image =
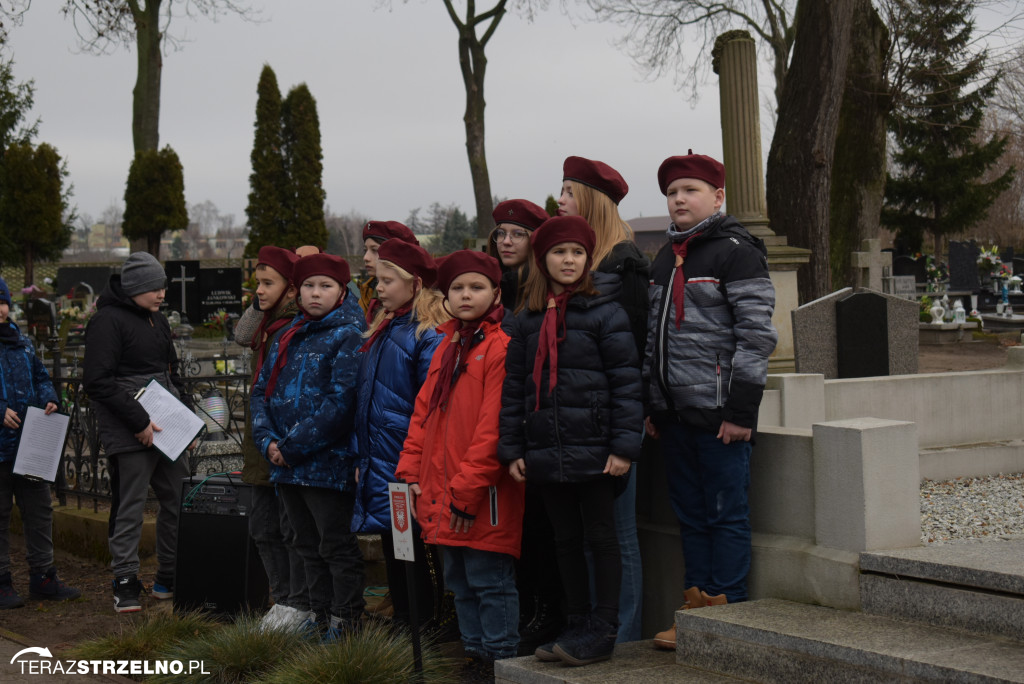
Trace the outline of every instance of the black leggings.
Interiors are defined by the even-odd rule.
[[[557,558],[569,615],[590,614],[590,600],[588,564],[584,552],[584,539],[592,554],[594,566],[596,605],[593,612],[611,625],[617,625],[621,576],[620,554],[613,514],[614,478],[603,476],[598,479],[584,482],[543,485],[544,504],[554,531]]]

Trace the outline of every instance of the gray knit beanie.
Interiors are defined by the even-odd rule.
[[[129,297],[156,290],[166,288],[166,275],[164,269],[155,257],[146,252],[135,252],[130,255],[121,267],[121,284],[123,290]]]

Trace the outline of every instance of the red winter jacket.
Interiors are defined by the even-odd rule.
[[[438,407],[423,421],[440,372],[440,362],[460,321],[452,320],[438,328],[446,336],[434,354],[426,381],[417,396],[414,412],[396,471],[396,477],[410,483],[418,483],[422,491],[415,504],[423,539],[428,543],[505,553],[518,558],[520,554],[525,485],[514,480],[496,457],[502,389],[505,375],[505,356],[509,338],[498,324],[484,322],[482,329],[485,338],[473,347],[444,408]],[[453,502],[456,508],[476,517],[470,532],[456,534],[449,526]]]

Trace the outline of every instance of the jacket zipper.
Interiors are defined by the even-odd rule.
[[[720,353],[716,353],[716,407],[722,407],[722,393],[721,376]]]
[[[673,285],[677,270],[673,269],[669,282],[663,290],[661,313],[657,333],[661,343],[657,345],[658,351],[657,363],[658,367],[657,378],[662,392],[668,402],[672,404],[669,391],[665,367],[665,358],[667,354],[667,318]]]

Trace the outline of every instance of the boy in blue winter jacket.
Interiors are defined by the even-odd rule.
[[[751,534],[748,497],[751,444],[767,374],[768,359],[776,346],[777,335],[771,321],[775,299],[762,240],[750,235],[736,219],[720,212],[724,200],[725,168],[719,161],[691,153],[666,159],[658,170],[659,187],[666,196],[670,217],[669,242],[660,249],[651,270],[649,330],[644,366],[647,434],[661,440],[671,504],[679,521],[685,565],[685,609],[745,601],[751,554]],[[675,626],[654,636],[656,647],[676,649]]]
[[[34,599],[67,600],[79,597],[81,591],[67,586],[58,578],[53,564],[52,509],[49,483],[13,474],[14,463],[20,441],[22,425],[28,406],[43,407],[47,415],[57,410],[57,396],[46,370],[37,356],[31,342],[9,318],[11,303],[10,291],[4,279],[0,278],[0,417],[2,421],[0,428],[0,609],[21,607],[24,602],[13,587],[10,569],[9,530],[13,501],[17,500],[22,517],[30,579],[30,596]]]
[[[333,255],[317,254],[300,258],[294,265],[293,280],[299,287],[300,314],[274,342],[252,390],[251,405],[253,441],[271,464],[271,482],[275,483],[294,532],[294,544],[304,561],[311,608],[326,639],[335,639],[358,628],[364,604],[362,597],[364,582],[363,562],[355,534],[350,529],[354,500],[356,458],[350,448],[362,332],[365,327],[363,314],[354,296],[348,296],[349,268],[345,261]]]

